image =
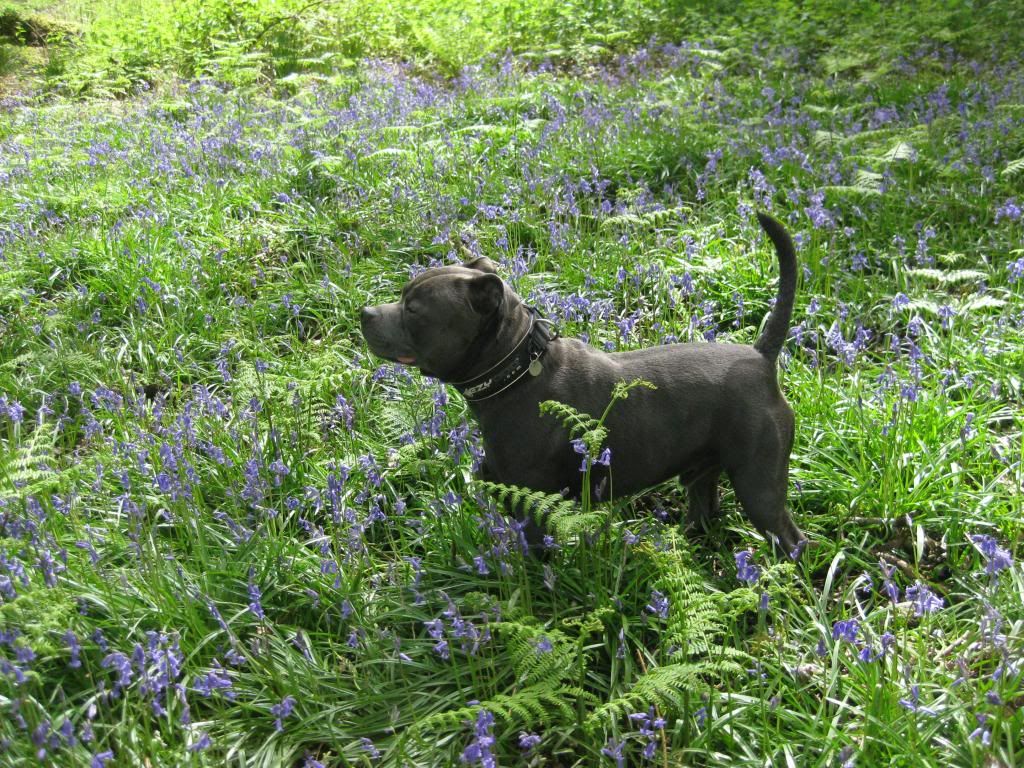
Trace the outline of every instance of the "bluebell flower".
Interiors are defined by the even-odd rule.
[[[624,740],[617,742],[613,739],[609,739],[605,746],[601,751],[602,755],[606,756],[614,760],[617,768],[623,768],[625,765],[625,757],[623,753],[626,741]]]
[[[248,591],[250,601],[248,605],[250,611],[261,621],[265,619],[265,614],[261,602],[262,593],[258,586],[254,580],[254,568],[249,568]]]
[[[758,581],[760,577],[760,571],[759,567],[751,563],[752,553],[748,550],[743,550],[734,554],[735,563],[737,568],[737,579],[751,585]]]
[[[81,662],[80,658],[81,646],[76,636],[73,631],[69,629],[64,633],[63,637],[69,646],[70,654],[70,659],[68,665],[72,669],[81,667]]]
[[[996,576],[999,572],[1011,568],[1013,563],[1012,557],[1007,549],[1000,547],[996,539],[989,535],[978,534],[970,536],[971,540],[986,559],[985,573],[991,576]]]
[[[841,620],[834,623],[832,633],[832,639],[845,641],[851,643],[856,643],[859,630],[859,622],[855,619]]]
[[[651,594],[650,603],[646,606],[646,610],[650,613],[663,619],[668,618],[669,604],[669,598],[657,590],[652,590]]]
[[[478,764],[484,768],[497,768],[497,761],[491,750],[496,742],[492,732],[494,721],[494,715],[487,710],[482,708],[478,711],[474,729],[474,738],[464,750],[460,757],[461,762],[472,765]]]
[[[283,720],[292,714],[296,701],[293,696],[287,695],[279,704],[270,706],[270,713],[275,716],[275,729],[279,732],[284,731]]]
[[[541,743],[541,737],[535,733],[530,733],[522,732],[519,734],[518,745],[524,751],[529,751],[533,749]]]
[[[984,713],[978,713],[975,715],[978,726],[969,736],[969,739],[973,741],[976,740],[981,742],[983,746],[989,747],[991,743],[991,730],[987,727],[988,715]]]
[[[944,600],[933,593],[924,585],[918,581],[916,584],[906,588],[904,595],[906,600],[913,602],[915,614],[917,617],[940,610],[944,605]]]
[[[932,716],[936,715],[935,711],[920,705],[920,689],[918,684],[912,684],[910,691],[910,698],[899,698],[899,704],[909,710],[916,713],[920,713]]]
[[[380,759],[381,754],[372,741],[369,738],[363,737],[360,740],[362,750],[368,753],[371,759]]]

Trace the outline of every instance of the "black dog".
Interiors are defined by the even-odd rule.
[[[363,308],[361,328],[373,354],[412,366],[460,389],[478,419],[486,451],[484,473],[487,479],[549,492],[581,493],[581,458],[570,445],[567,432],[555,418],[539,414],[539,402],[555,400],[597,417],[605,411],[616,383],[644,379],[657,389],[638,388],[613,407],[606,422],[615,494],[630,494],[676,476],[688,487],[688,523],[699,523],[718,514],[718,477],[724,470],[746,515],[760,531],[788,553],[798,555],[807,541],[786,510],[788,463],[794,435],[794,417],[778,386],[774,365],[788,332],[797,281],[795,251],[782,224],[760,213],[757,218],[775,246],[781,266],[778,298],[754,347],[713,343],[683,343],[609,354],[574,339],[556,338],[544,322],[496,275],[493,264],[484,257],[464,264],[427,270],[404,286],[400,302]]]

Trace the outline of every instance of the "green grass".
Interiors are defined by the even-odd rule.
[[[50,68],[12,93],[0,123],[0,761],[19,765],[145,765],[457,765],[479,729],[501,765],[612,765],[617,743],[628,765],[1021,765],[1022,457],[1024,346],[1024,117],[1019,12],[1012,4],[869,5],[856,23],[831,6],[484,3],[470,5],[325,3],[259,32],[302,4],[180,3],[33,6],[81,24],[83,39],[45,53]],[[542,557],[523,557],[513,525],[494,509],[499,490],[472,481],[481,443],[462,398],[414,372],[373,360],[359,334],[358,309],[394,297],[413,270],[482,253],[565,333],[613,350],[704,338],[751,343],[774,293],[776,262],[751,213],[768,208],[795,234],[803,274],[780,379],[797,418],[790,505],[813,544],[799,563],[777,562],[724,487],[725,520],[694,541],[678,531],[686,503],[675,485],[578,511],[545,499],[558,547]],[[976,535],[990,535],[1015,563],[990,576]],[[738,581],[735,554],[749,549],[758,579]],[[915,586],[943,599],[928,610],[915,615]],[[652,708],[665,726],[645,735],[638,715]],[[640,46],[654,33],[683,47]],[[541,737],[528,753],[518,747],[521,732]]]

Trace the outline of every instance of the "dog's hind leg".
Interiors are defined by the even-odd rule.
[[[786,555],[798,557],[806,541],[806,537],[794,523],[785,506],[788,477],[786,463],[773,467],[761,463],[745,465],[728,471],[737,498],[747,518]]]
[[[686,528],[702,529],[706,523],[721,515],[719,496],[719,470],[713,470],[687,483],[688,507],[686,518]]]

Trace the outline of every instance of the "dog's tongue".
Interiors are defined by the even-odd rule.
[[[397,361],[405,365],[411,365],[415,364],[415,358],[411,357],[396,357]]]

